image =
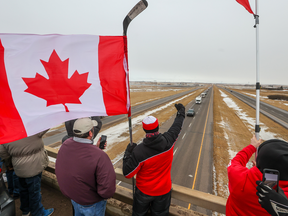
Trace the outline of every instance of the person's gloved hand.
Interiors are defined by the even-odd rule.
[[[256,193],[259,198],[259,202],[262,207],[269,213],[273,216],[287,216],[288,214],[288,200],[283,191],[279,186],[279,191],[278,193],[273,189],[266,185],[261,181],[256,181],[257,187],[256,186],[257,192],[258,193]]]
[[[125,151],[123,159],[125,160],[126,159],[130,157],[134,149],[137,145],[136,143],[132,143],[132,145],[130,145],[130,142],[127,146],[126,150]]]
[[[178,112],[177,111],[177,115],[183,115],[181,116],[185,117],[185,106],[184,108],[183,104],[179,103],[177,104],[175,104],[175,106]]]

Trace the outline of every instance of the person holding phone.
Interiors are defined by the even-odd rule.
[[[226,215],[239,215],[260,216],[271,215],[263,208],[262,208],[258,201],[258,197],[256,194],[257,190],[256,189],[257,186],[256,181],[262,181],[263,179],[264,169],[271,169],[279,172],[278,179],[273,177],[269,180],[277,180],[273,184],[273,188],[281,187],[283,190],[285,195],[288,196],[288,143],[284,141],[276,139],[267,140],[261,144],[261,140],[257,140],[254,135],[251,140],[251,144],[241,150],[230,162],[227,168],[229,184],[229,190],[230,194],[227,200],[226,207]],[[256,162],[256,165],[249,169],[245,166],[258,147]],[[269,174],[274,174],[270,172]],[[270,175],[266,175],[266,177]]]
[[[74,124],[73,127],[74,136],[66,140],[62,145],[58,153],[55,168],[56,177],[61,191],[66,197],[70,198],[75,212],[75,216],[81,215],[98,216],[104,216],[107,202],[106,199],[110,198],[114,195],[116,188],[116,175],[111,161],[106,153],[99,148],[101,138],[98,140],[97,145],[93,145],[94,129],[97,125],[97,121],[87,117],[77,119]]]
[[[260,181],[256,181],[257,187],[256,186],[257,192],[257,197],[258,195],[260,205],[270,214],[273,216],[288,216],[288,200],[283,191],[279,186],[278,190],[278,192],[267,185],[264,182]]]
[[[67,134],[68,135],[66,135],[62,138],[62,142],[63,144],[65,140],[66,141],[69,137],[70,138],[74,136],[73,129],[74,124],[77,119],[72,119],[74,120],[70,120],[65,122],[65,126]],[[99,116],[92,116],[91,119],[97,121],[97,126],[94,126],[93,139],[95,138],[101,129],[102,125],[102,122]]]

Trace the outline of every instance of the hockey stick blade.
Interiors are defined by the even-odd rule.
[[[147,8],[148,4],[149,3],[145,0],[142,0],[138,2],[130,11],[125,18],[123,22],[123,35],[126,36],[127,32],[128,25],[129,25],[131,21],[143,11]]]

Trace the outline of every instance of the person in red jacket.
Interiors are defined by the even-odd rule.
[[[260,146],[261,140],[257,140],[255,136],[251,140],[251,144],[241,150],[231,161],[228,166],[227,171],[228,171],[229,187],[230,194],[227,200],[226,207],[226,215],[239,216],[260,216],[271,215],[259,204],[256,187],[257,187],[256,181],[262,181],[263,177],[263,171],[265,168],[278,170],[280,173],[279,185],[283,190],[285,195],[288,196],[288,143],[284,141],[276,139],[273,139],[263,142]],[[246,167],[247,162],[256,151],[257,147],[259,147],[257,152],[256,165],[250,169]]]
[[[143,142],[137,145],[134,142],[133,145],[128,144],[123,160],[123,173],[126,178],[132,178],[136,173],[136,187],[133,199],[133,216],[139,216],[146,215],[149,209],[150,209],[152,215],[162,216],[169,215],[169,210],[171,199],[171,189],[172,185],[171,176],[171,169],[173,157],[173,150],[175,142],[181,130],[185,115],[185,107],[181,104],[175,104],[175,106],[178,111],[174,122],[168,131],[162,134],[158,132],[159,128],[158,119],[152,116],[149,116],[144,119],[142,123],[143,128],[146,133],[146,138],[144,138]]]

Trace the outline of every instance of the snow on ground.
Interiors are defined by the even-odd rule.
[[[97,142],[101,135],[99,134],[104,134],[107,135],[107,147],[105,151],[106,151],[113,148],[113,146],[117,145],[117,143],[121,142],[129,138],[130,137],[126,135],[124,136],[121,134],[128,134],[129,132],[128,122],[127,121],[111,127],[105,130],[101,130],[100,133],[96,136],[94,144]],[[176,102],[181,100],[194,94],[194,92],[191,93],[178,99],[172,101],[160,107],[156,108],[134,118],[132,118],[132,128],[142,124],[142,121],[145,117],[153,114],[175,104]],[[112,163],[116,162],[122,158],[123,156],[123,152],[121,152],[117,157],[112,160]],[[134,133],[136,132],[135,130]]]
[[[254,133],[256,119],[248,116],[245,111],[244,111],[240,108],[238,106],[230,97],[220,90],[221,94],[222,98],[223,96],[223,101],[225,102],[227,106],[235,110],[235,111],[238,116],[245,124],[251,132],[252,133]],[[262,123],[260,123],[261,130],[259,135],[262,140],[275,139],[281,139],[281,138],[277,136],[277,134],[267,131],[268,129],[269,128]]]
[[[113,148],[114,145],[117,145],[117,143],[121,142],[129,138],[129,136],[124,136],[121,134],[129,134],[129,128],[128,121],[124,122],[109,128],[105,130],[101,130],[99,134],[95,137],[94,141],[94,145],[96,144],[101,135],[105,134],[107,137],[107,148],[103,151],[106,151]],[[136,132],[137,131],[133,131],[133,127],[135,127],[141,124],[142,124],[142,120],[147,116],[151,115],[168,107],[175,104],[176,102],[181,100],[194,94],[196,92],[193,92],[180,98],[172,101],[162,106],[149,111],[141,115],[134,118],[132,118],[132,134]],[[112,161],[113,165],[123,158],[124,152],[120,152]],[[50,161],[55,163],[55,158],[49,157]],[[57,148],[60,149],[60,145],[59,147],[55,147]]]
[[[230,160],[235,157],[235,156],[237,153],[237,152],[232,150],[231,147],[231,143],[229,141],[229,137],[227,133],[228,132],[224,130],[224,136],[227,142],[228,146],[228,151]],[[222,121],[219,123],[218,124],[224,129],[228,129],[230,133],[229,127],[230,128],[228,123],[223,120],[222,115],[221,117]]]
[[[244,110],[243,110],[227,95],[222,91],[220,90],[223,100],[229,108],[232,108],[238,116],[244,123],[252,133],[254,133],[255,121],[256,123],[255,118],[249,117]],[[222,118],[222,121],[218,124],[223,128],[224,134],[224,136],[227,142],[228,146],[228,152],[230,157],[230,161],[237,153],[232,148],[229,137],[230,128],[228,122],[225,122]],[[281,139],[277,134],[269,132],[268,130],[269,128],[262,123],[263,124],[260,123],[261,129],[260,134],[259,134],[261,139],[265,140],[272,139]],[[214,165],[213,168],[213,178],[214,190],[214,194],[216,194],[217,196],[216,177],[216,171]],[[220,189],[226,194],[230,194],[229,193],[228,187],[221,183],[223,181],[220,175],[218,181],[224,187]],[[250,161],[247,165],[248,169],[252,167],[252,163]],[[217,213],[213,213],[213,215],[218,215]],[[223,214],[218,214],[221,215]]]
[[[154,88],[146,88],[142,89],[144,88],[136,89],[136,88],[134,89],[130,89],[130,92],[144,92],[142,91],[151,92],[158,92],[173,91],[179,91],[184,89],[170,89],[166,88],[168,89]]]
[[[256,94],[253,94],[244,92],[246,95],[251,96],[255,98],[256,98]],[[260,94],[260,98],[264,99],[268,99],[268,97],[266,96],[261,96]]]

